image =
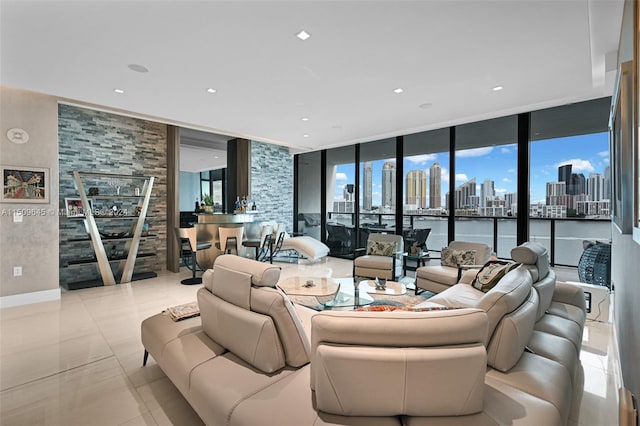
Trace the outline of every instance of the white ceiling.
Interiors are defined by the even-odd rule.
[[[12,1],[0,1],[0,84],[55,95],[64,99],[201,130],[285,145],[298,152],[361,142],[611,95],[613,85],[623,3],[619,0],[379,1]],[[145,65],[150,72],[140,73],[128,69],[129,64]],[[306,42],[294,37],[302,29],[312,35]],[[392,91],[400,86],[405,92],[398,94]],[[217,93],[207,93],[206,88],[216,88]],[[493,91],[499,84],[504,90]]]

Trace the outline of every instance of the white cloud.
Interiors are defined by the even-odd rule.
[[[441,168],[441,181],[444,182],[449,182],[449,173],[447,169],[443,168]]]
[[[510,153],[512,151],[508,148],[503,147],[502,149],[501,147],[501,153],[506,154],[506,153]]]
[[[506,194],[508,192],[507,189],[497,188],[495,189],[495,193],[500,194]]]
[[[464,182],[468,181],[468,177],[466,174],[462,173],[463,174],[456,174],[455,177],[456,182],[460,182],[460,181]]]
[[[342,181],[347,180],[347,176],[346,173],[341,172],[337,172],[335,175],[336,182],[337,181]]]
[[[418,155],[407,157],[406,156],[406,160],[410,161],[411,163],[418,164],[426,164],[427,162],[434,161],[436,160],[437,156],[436,154],[420,154],[422,155]]]
[[[602,157],[608,157],[609,155],[609,151],[601,151],[596,154]]]
[[[516,169],[512,168],[511,168],[506,171],[509,173],[515,173],[516,171]]]
[[[494,147],[483,147],[481,148],[469,149],[465,150],[461,150],[456,152],[456,156],[461,157],[478,157],[482,156],[487,155],[492,152],[493,148]]]
[[[594,168],[589,160],[575,159],[570,159],[557,164],[556,167],[561,167],[559,166],[570,164],[572,165],[572,173],[583,172],[593,172]]]
[[[502,179],[502,182],[507,182],[505,183],[511,182],[511,179],[510,179],[506,177]]]

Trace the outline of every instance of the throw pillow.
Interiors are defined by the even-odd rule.
[[[393,242],[382,242],[369,240],[367,243],[367,255],[392,256],[396,253],[396,244]]]
[[[516,268],[520,263],[492,260],[484,265],[477,274],[476,277],[472,283],[473,287],[485,293],[494,287],[500,280],[503,277],[510,271]]]
[[[454,267],[456,268],[461,265],[474,265],[475,263],[476,250],[460,250],[452,249],[448,247],[444,247],[441,252],[441,262],[442,266]]]

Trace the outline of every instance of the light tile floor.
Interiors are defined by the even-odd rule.
[[[186,270],[178,274],[166,272],[155,278],[130,284],[63,292],[61,300],[0,310],[0,422],[3,426],[48,425],[74,426],[101,425],[203,425],[198,417],[151,358],[146,367],[142,367],[143,348],[140,341],[140,324],[142,320],[171,306],[194,301],[198,286],[182,286],[179,281],[191,273]],[[604,426],[617,424],[617,402],[616,391],[620,382],[616,374],[618,361],[610,324],[589,321],[586,326],[581,357],[584,370],[584,394],[580,410],[570,418],[570,425]],[[298,275],[344,277],[351,276],[351,262],[343,259],[328,258],[316,264],[281,264],[283,277]]]

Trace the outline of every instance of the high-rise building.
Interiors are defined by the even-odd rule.
[[[406,180],[406,198],[405,203],[408,205],[413,205],[419,208],[427,208],[427,197],[426,172],[422,170],[412,170],[407,173]]]
[[[363,166],[363,180],[362,184],[363,192],[363,210],[368,211],[372,211],[372,162],[365,162]]]
[[[611,184],[611,179],[610,166],[606,166],[604,170],[604,186],[603,199],[607,200],[611,200],[611,195],[612,191]]]
[[[382,207],[387,206],[391,208],[395,208],[396,202],[396,163],[388,161],[383,164],[382,173]]]
[[[571,187],[572,165],[570,164],[565,164],[567,165],[562,165],[558,167],[558,182],[563,182],[565,183],[567,188]]]
[[[566,184],[563,180],[559,182],[547,182],[546,185],[546,197],[566,195],[567,194],[566,189]]]
[[[571,177],[571,187],[567,186],[567,194],[575,195],[586,194],[586,181],[585,177],[582,173],[578,174],[573,173]]]
[[[429,172],[429,208],[439,208],[442,206],[441,201],[441,169],[440,164],[436,162],[430,167]]]
[[[604,175],[597,173],[590,173],[587,183],[587,191],[586,191],[589,201],[600,201],[604,199]]]
[[[455,208],[458,209],[472,209],[478,207],[478,202],[476,192],[476,179],[472,177],[472,179],[462,184],[455,189],[455,201],[456,199]]]
[[[343,189],[343,197],[345,201],[354,201],[354,189],[355,185],[353,184],[346,184]]]
[[[481,186],[480,207],[487,207],[487,200],[492,200],[495,196],[495,188],[494,181],[489,179],[485,179]]]

